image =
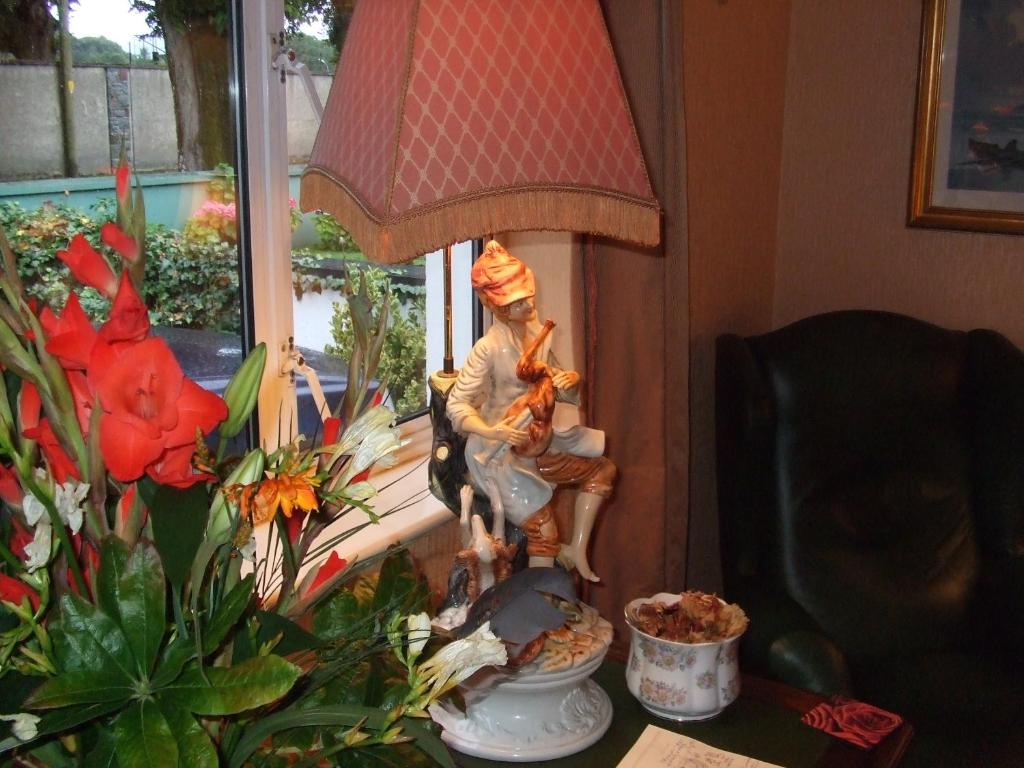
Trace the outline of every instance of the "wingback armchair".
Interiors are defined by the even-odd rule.
[[[950,331],[906,316],[872,311],[843,311],[811,317],[757,337],[720,336],[716,345],[717,470],[721,548],[725,596],[746,608],[752,624],[741,645],[742,669],[817,691],[846,693],[898,712],[914,724],[916,735],[906,759],[908,765],[1024,766],[1024,354],[1001,335],[990,330]]]

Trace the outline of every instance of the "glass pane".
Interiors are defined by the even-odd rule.
[[[425,258],[400,266],[370,265],[344,228],[328,213],[315,212],[295,215],[292,248],[295,340],[308,364],[316,371],[323,386],[329,410],[337,407],[347,380],[347,365],[354,343],[352,322],[345,296],[346,290],[358,290],[364,281],[375,319],[383,309],[389,317],[376,380],[386,384],[382,393],[391,407],[403,418],[423,411],[427,405],[427,334]],[[308,79],[297,65],[287,78],[288,132],[291,191],[294,201],[299,195],[300,177],[311,152],[320,120],[309,91],[311,86],[320,100],[326,101],[339,52],[354,3],[338,3],[327,18],[316,13],[295,26],[289,44],[295,52],[295,62],[308,68]],[[318,412],[305,381],[298,381],[300,431],[310,436],[317,428]]]
[[[141,184],[146,216],[144,299],[148,305],[154,333],[168,340],[187,374],[206,388],[220,391],[241,359],[239,281],[235,211],[235,143],[230,63],[230,17],[228,0],[159,5],[130,0],[76,0],[69,13],[70,62],[61,62],[59,45],[20,45],[0,32],[0,221],[19,257],[19,269],[31,293],[55,309],[63,307],[71,282],[66,269],[54,256],[75,234],[83,234],[120,273],[122,259],[100,241],[100,225],[116,218],[114,170],[123,149]],[[82,291],[82,304],[95,323],[105,320],[110,303],[92,288]],[[20,29],[26,41],[34,36],[21,22],[3,16],[18,4],[0,4],[0,30]],[[46,40],[59,36],[60,22],[44,13],[36,19]],[[64,64],[70,64],[70,76],[63,75]],[[149,15],[135,8],[150,6]]]

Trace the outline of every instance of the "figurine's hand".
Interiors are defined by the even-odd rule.
[[[517,428],[513,425],[516,420],[516,416],[510,416],[490,428],[488,438],[506,443],[513,446],[518,446],[525,445],[529,440],[529,432]]]
[[[580,383],[581,379],[580,374],[575,371],[562,371],[552,376],[552,383],[556,390],[562,390],[573,389]]]

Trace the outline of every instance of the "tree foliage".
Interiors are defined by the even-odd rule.
[[[6,58],[29,61],[50,62],[54,61],[55,39],[58,25],[52,9],[54,5],[50,0],[0,0],[0,60]]]
[[[102,65],[125,66],[129,65],[129,55],[119,44],[105,37],[85,37],[72,39],[72,58],[76,65]]]

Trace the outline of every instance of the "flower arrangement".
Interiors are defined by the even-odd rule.
[[[132,189],[125,163],[117,171],[117,221],[104,225],[100,236],[121,270],[79,234],[59,254],[79,283],[96,289],[110,301],[108,320],[95,329],[72,292],[58,314],[25,298],[11,250],[0,232],[0,365],[0,756],[21,765],[217,766],[272,765],[363,765],[386,749],[390,765],[453,764],[425,710],[481,665],[505,662],[505,648],[485,624],[466,638],[438,647],[424,613],[429,593],[404,552],[388,552],[376,573],[347,562],[334,551],[346,536],[375,520],[369,470],[390,462],[401,443],[392,413],[368,395],[375,360],[369,353],[351,379],[340,416],[328,419],[319,445],[301,438],[271,451],[256,448],[232,457],[226,447],[241,431],[255,404],[267,352],[261,345],[244,361],[220,397],[186,377],[166,342],[152,334],[147,308],[139,296],[146,252],[141,188]],[[366,517],[346,533],[327,536],[330,524],[350,513]],[[266,547],[257,552],[253,529],[267,525]]]

